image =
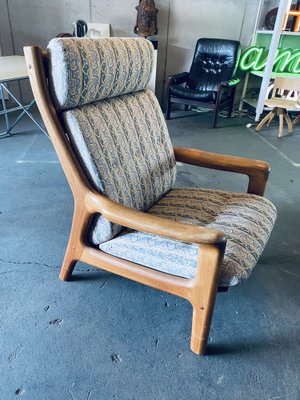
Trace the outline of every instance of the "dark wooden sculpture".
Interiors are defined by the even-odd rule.
[[[156,9],[154,0],[140,0],[139,5],[135,8],[138,12],[136,26],[134,27],[134,31],[137,35],[145,37],[157,35],[158,31],[157,26],[157,16],[158,10]]]

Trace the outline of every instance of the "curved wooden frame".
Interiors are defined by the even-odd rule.
[[[181,297],[187,299],[193,306],[191,345],[191,350],[197,354],[205,353],[221,267],[225,249],[226,239],[223,233],[215,230],[176,222],[123,206],[105,197],[94,190],[89,183],[80,165],[66,136],[58,115],[51,100],[47,84],[47,55],[37,46],[24,48],[31,86],[40,112],[64,171],[72,191],[74,199],[74,210],[73,221],[69,241],[59,277],[64,281],[70,279],[73,270],[77,261],[81,261],[102,269]],[[111,221],[130,228],[179,240],[198,244],[199,248],[198,268],[196,275],[193,279],[186,279],[166,274],[107,254],[88,245],[86,241],[86,232],[90,219],[96,213],[102,214],[106,218]],[[199,150],[174,148],[175,156],[178,161],[200,166],[245,174],[249,176],[248,192],[263,195],[269,172],[269,164],[264,162],[204,152]]]

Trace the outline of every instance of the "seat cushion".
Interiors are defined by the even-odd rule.
[[[196,89],[191,89],[185,86],[175,85],[171,85],[170,88],[170,95],[186,99],[196,100],[198,101],[215,102],[216,98],[216,92],[214,91],[200,91]]]
[[[224,232],[227,237],[227,244],[219,284],[224,287],[233,286],[248,278],[267,242],[272,230],[277,215],[275,206],[266,199],[260,196],[245,194],[203,189],[185,188],[181,189],[173,189],[148,211],[149,213],[166,218],[186,223],[213,228]],[[191,278],[195,276],[197,268],[198,246],[194,244],[182,242],[159,236],[131,230],[126,230],[114,239],[100,245],[100,249],[107,253],[165,273],[186,278]]]
[[[123,205],[145,211],[150,208],[173,187],[176,176],[176,164],[173,149],[163,115],[159,104],[153,92],[149,90],[144,90],[138,92],[104,100],[65,111],[62,114],[66,129],[78,158],[93,187],[101,193]],[[112,238],[121,231],[122,227],[112,223],[100,216],[95,216],[89,231],[89,239],[92,244],[97,245]]]
[[[216,100],[217,92],[215,91],[201,91],[196,89],[192,89],[186,86],[175,85],[171,85],[170,88],[170,92],[171,96],[175,96],[181,98],[193,100],[197,101],[210,102],[214,103]],[[225,89],[221,95],[221,102],[226,100],[229,97]]]
[[[278,107],[286,109],[293,109],[298,107],[300,110],[300,107],[298,101],[299,100],[290,100],[282,98],[273,97],[269,99],[266,99],[264,103],[264,104],[269,107]]]

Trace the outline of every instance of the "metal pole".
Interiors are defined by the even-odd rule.
[[[252,39],[252,43],[253,45],[256,39],[255,36],[256,36],[256,32],[259,28],[259,24],[262,12],[262,8],[264,1],[265,0],[260,0],[259,2],[258,11],[255,22],[255,29],[253,33]]]
[[[262,11],[262,6],[264,2],[264,0],[259,0],[258,10],[254,26],[254,29],[252,33],[251,40],[251,46],[255,44],[256,38],[256,33],[259,27],[259,23]],[[244,98],[245,100],[248,85],[250,72],[247,72],[244,79],[243,87],[240,101],[239,106],[239,111],[243,111]],[[246,3],[245,10],[246,11],[247,4]],[[247,46],[250,45],[248,41]],[[244,16],[245,18],[245,13]]]
[[[264,75],[262,81],[258,101],[256,111],[256,116],[255,120],[258,121],[260,117],[260,115],[263,111],[264,104],[267,94],[267,92],[271,77],[273,68],[273,66],[281,35],[281,31],[283,22],[287,9],[289,9],[291,5],[291,0],[280,0],[274,30],[273,32],[269,50],[266,67],[264,71]]]

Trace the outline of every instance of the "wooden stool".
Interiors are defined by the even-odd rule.
[[[267,98],[264,103],[267,106],[271,108],[273,107],[272,111],[265,117],[262,120],[256,127],[256,131],[259,131],[266,122],[268,127],[270,123],[274,118],[275,116],[279,116],[279,130],[278,137],[283,137],[283,122],[285,118],[288,128],[288,133],[293,133],[293,127],[297,122],[300,118],[300,117],[297,117],[292,124],[290,117],[287,112],[288,109],[293,110],[299,108],[300,78],[295,78],[281,77],[277,76],[274,81],[272,93],[271,98]]]

